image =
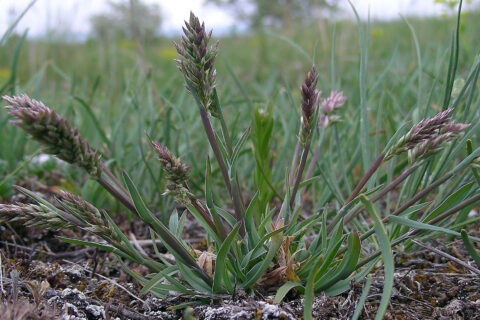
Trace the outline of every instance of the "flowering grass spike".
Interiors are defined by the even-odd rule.
[[[313,117],[317,109],[320,99],[321,95],[321,91],[317,90],[316,88],[318,80],[318,75],[315,66],[312,66],[311,70],[309,71],[301,88],[302,103],[301,105],[302,115],[301,122],[300,141],[303,146],[308,139],[310,135],[312,127]]]
[[[189,22],[185,22],[185,27],[183,27],[184,35],[180,44],[174,43],[176,49],[181,58],[175,61],[179,69],[183,74],[187,82],[187,89],[190,91],[189,85],[194,88],[204,108],[208,110],[212,116],[219,117],[213,92],[216,84],[216,71],[214,67],[214,62],[217,54],[218,40],[214,45],[209,47],[208,43],[212,35],[212,31],[206,33],[205,27],[204,23],[200,23],[199,19],[191,12]]]
[[[442,146],[446,143],[455,139],[462,134],[463,131],[471,125],[465,124],[457,123],[449,117],[454,109],[448,109],[430,118],[424,119],[410,129],[408,133],[401,137],[398,141],[386,154],[384,160],[386,161],[397,155],[408,152],[409,158],[412,163],[442,150]]]
[[[11,121],[11,123],[22,128],[26,132],[30,134],[32,138],[38,141],[45,146],[44,152],[55,155],[68,163],[75,164],[87,171],[91,176],[100,177],[102,170],[100,166],[100,155],[98,151],[91,149],[88,143],[79,133],[77,129],[72,128],[69,122],[47,107],[42,103],[36,100],[30,98],[26,95],[14,97],[2,96],[10,105],[5,107],[16,120]]]

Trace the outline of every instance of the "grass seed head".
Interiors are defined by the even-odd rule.
[[[300,137],[301,144],[305,144],[309,137],[312,125],[314,115],[320,100],[321,93],[316,87],[318,80],[318,75],[315,66],[312,66],[311,70],[309,71],[301,88],[302,102],[301,106],[302,112],[302,123]]]
[[[180,44],[173,43],[180,57],[176,61],[178,69],[183,73],[187,82],[187,90],[190,90],[189,85],[195,90],[203,106],[209,111],[211,115],[218,118],[219,114],[213,93],[216,83],[216,70],[214,67],[214,62],[217,55],[218,47],[218,41],[213,45],[209,47],[209,42],[213,31],[206,32],[204,22],[200,23],[199,19],[191,12],[189,22],[185,22],[183,29],[184,34]]]
[[[346,96],[344,96],[342,91],[331,91],[330,95],[328,98],[324,99],[322,104],[323,106],[323,111],[326,113],[333,111],[335,109],[343,107],[347,99]]]
[[[63,191],[61,193],[61,198],[56,200],[63,206],[77,213],[84,220],[89,224],[96,225],[103,225],[104,221],[98,209],[94,206],[80,197],[70,193]]]
[[[344,96],[342,91],[331,91],[330,96],[322,101],[322,105],[323,107],[319,115],[318,126],[321,127],[327,127],[332,124],[340,121],[340,117],[338,115],[334,114],[335,110],[341,108],[345,103],[347,99],[346,96]]]
[[[51,229],[58,230],[71,228],[75,225],[61,218],[54,212],[53,212],[43,205],[17,203],[15,204],[0,204],[0,222],[20,222],[28,226],[34,226],[47,227]]]
[[[186,185],[188,178],[188,172],[189,168],[187,165],[183,164],[181,160],[173,155],[168,148],[164,146],[159,143],[152,141],[152,145],[155,151],[159,155],[158,159],[163,165],[163,169],[166,174],[166,178],[172,183],[167,184],[167,189],[164,195],[173,195],[178,203],[185,204],[189,204],[191,200],[188,200],[194,196],[190,192],[186,187]]]
[[[471,125],[467,124],[457,123],[449,117],[454,109],[448,109],[430,118],[424,119],[412,127],[408,133],[401,137],[397,143],[386,153],[385,160],[389,160],[394,156],[407,152],[411,163],[425,158],[442,150],[445,143],[454,140],[463,134],[463,131]]]
[[[34,139],[44,145],[46,153],[52,154],[69,163],[77,165],[85,170],[91,175],[95,177],[100,177],[102,171],[100,164],[100,155],[98,151],[91,149],[87,141],[79,134],[78,130],[73,128],[68,121],[40,102],[30,98],[26,95],[13,97],[5,96],[2,97],[11,105],[5,107],[16,120],[12,120],[11,123],[21,128],[26,132]]]
[[[102,216],[99,210],[94,206],[80,197],[70,193],[62,191],[61,196],[57,201],[60,207],[73,216],[79,221],[76,225],[87,231],[97,235],[108,241],[120,243],[121,241],[116,232]]]

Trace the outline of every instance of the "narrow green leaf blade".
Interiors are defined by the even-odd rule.
[[[366,196],[362,195],[360,199],[369,214],[375,223],[375,232],[377,236],[382,254],[384,265],[384,287],[380,303],[374,320],[382,320],[387,309],[392,292],[394,281],[394,263],[392,250],[388,235],[386,230],[371,201]]]
[[[241,225],[242,224],[238,223],[237,224],[224,241],[220,248],[218,252],[216,261],[215,266],[213,284],[213,290],[212,288],[213,293],[219,293],[221,290],[222,280],[224,276],[225,268],[225,260],[230,249],[233,241],[237,234]]]
[[[288,293],[291,290],[297,288],[302,287],[302,284],[297,282],[296,282],[289,281],[284,284],[278,289],[274,299],[274,303],[277,304],[279,304]]]
[[[462,228],[461,233],[462,239],[465,246],[465,247],[479,268],[480,268],[480,256],[474,247],[468,236],[467,232],[463,229]]]

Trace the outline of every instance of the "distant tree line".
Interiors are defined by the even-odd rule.
[[[155,37],[162,22],[162,17],[160,7],[156,4],[148,4],[140,0],[129,0],[115,1],[109,0],[108,4],[110,8],[110,12],[95,15],[91,17],[90,22],[91,23],[92,35],[100,40],[104,40],[116,38],[138,38],[142,40],[147,40]]]
[[[299,22],[311,22],[333,12],[337,7],[337,0],[206,0],[206,3],[212,3],[220,7],[228,9],[240,20],[246,22],[250,28],[255,29],[267,26],[281,27],[279,28],[288,27]]]
[[[250,28],[257,29],[265,26],[288,27],[299,22],[309,22],[331,13],[337,8],[335,0],[204,0],[206,4],[212,4],[230,11],[238,20],[247,23]],[[157,34],[162,22],[161,10],[158,4],[149,4],[141,0],[108,0],[110,11],[92,16],[90,20],[93,36],[100,40],[104,40],[116,38],[134,38],[144,40],[153,39]]]

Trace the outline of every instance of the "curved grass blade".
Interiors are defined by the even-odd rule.
[[[474,247],[468,236],[467,232],[463,229],[462,228],[461,233],[462,239],[465,247],[479,268],[480,268],[480,256]]]
[[[0,40],[0,46],[4,45],[6,40],[12,33],[15,28],[25,15],[30,9],[37,1],[38,0],[32,0],[11,24],[10,24]]]
[[[251,130],[251,126],[248,126],[236,144],[233,149],[233,153],[230,160],[229,161],[231,167],[235,167],[235,164],[245,144],[248,140],[249,135]]]
[[[336,273],[332,275],[329,279],[325,279],[323,282],[319,280],[318,286],[315,290],[322,291],[328,288],[339,281],[347,278],[355,270],[360,254],[360,239],[358,233],[354,231],[349,235],[348,242],[348,248],[340,264],[337,269]]]
[[[215,266],[213,283],[213,287],[212,289],[213,293],[218,293],[221,291],[222,279],[224,278],[225,266],[225,260],[230,249],[233,241],[235,238],[239,230],[241,224],[237,223],[235,227],[226,238],[220,248],[218,252],[216,261]]]
[[[10,77],[0,90],[0,93],[3,93],[10,85],[10,91],[11,95],[15,95],[15,86],[17,70],[19,56],[20,56],[21,49],[28,33],[28,29],[26,30],[25,30],[18,42],[15,48],[13,60],[11,68],[11,72]]]
[[[4,184],[14,176],[36,156],[39,154],[41,150],[39,148],[38,150],[31,154],[28,158],[23,161],[11,172],[3,178],[0,182],[0,187]]]
[[[289,281],[284,284],[278,289],[274,299],[274,304],[279,304],[288,293],[291,290],[297,288],[302,287],[302,284],[297,282],[296,282]]]
[[[270,246],[265,257],[260,264],[254,267],[247,273],[245,282],[244,282],[239,286],[243,288],[248,288],[252,286],[263,274],[268,267],[275,256],[281,245],[283,241],[283,227],[280,232],[273,234]]]
[[[199,291],[201,292],[210,293],[211,291],[211,284],[208,284],[202,277],[198,277],[198,271],[178,262],[177,266],[184,280],[194,288]],[[194,270],[197,271],[197,272],[194,272]]]
[[[260,239],[257,230],[255,226],[254,217],[254,212],[257,205],[258,200],[259,196],[259,191],[257,191],[250,202],[248,207],[245,212],[245,228],[247,233],[248,241],[248,247],[249,249],[253,249],[254,245],[258,243]]]
[[[216,211],[213,198],[213,194],[211,178],[211,166],[210,161],[207,155],[205,175],[205,196],[206,204],[211,214],[215,227],[216,235],[223,241],[226,237],[226,232],[217,212]],[[219,246],[220,244],[222,242],[219,242]]]
[[[151,213],[144,203],[137,190],[133,182],[127,174],[123,172],[124,180],[138,214],[142,219],[145,222],[159,235],[164,243],[171,252],[180,261],[177,261],[179,266],[183,263],[193,268],[199,272],[205,280],[209,281],[210,279],[198,265],[194,259],[190,254],[168,229]]]
[[[368,37],[369,21],[367,25],[367,33],[364,29],[360,18],[357,11],[351,1],[349,0],[349,3],[355,15],[358,27],[361,53],[360,58],[360,72],[359,76],[360,98],[360,142],[362,155],[363,171],[365,173],[369,171],[370,155],[370,150],[368,133],[369,129],[369,124],[367,104],[367,75],[368,53]]]
[[[351,319],[352,320],[357,320],[361,314],[362,312],[363,306],[367,298],[371,287],[372,277],[370,276],[368,276],[361,296],[358,302],[357,306]]]
[[[350,279],[345,279],[337,282],[337,283],[333,285],[329,288],[324,291],[327,296],[336,296],[350,289],[351,285],[351,279],[349,278]],[[363,280],[370,272],[377,263],[378,262],[380,258],[377,258],[370,261],[361,272],[357,273],[356,275],[352,277],[355,281],[359,282]],[[357,265],[357,270],[358,268],[358,263]]]
[[[431,220],[436,217],[443,212],[457,204],[466,197],[466,196],[475,185],[475,182],[470,182],[461,187],[456,191],[450,195],[436,208],[425,217],[426,218],[420,219],[424,222],[427,222]]]
[[[366,196],[362,195],[360,199],[370,216],[375,222],[375,232],[377,236],[381,250],[384,264],[384,287],[380,303],[374,320],[382,320],[387,309],[392,292],[394,281],[394,263],[392,250],[388,235],[386,230],[371,201]]]
[[[273,37],[281,40],[284,41],[290,45],[294,48],[303,56],[308,60],[308,62],[313,64],[315,63],[313,58],[302,48],[296,43],[290,39],[284,36],[270,32],[267,32],[267,35],[269,35]]]
[[[236,218],[227,211],[222,208],[215,206],[215,211],[229,224],[232,228],[236,225],[237,221]]]
[[[249,261],[254,257],[257,251],[261,248],[262,248],[266,241],[279,233],[283,232],[287,227],[288,226],[285,226],[272,232],[264,236],[263,236],[261,240],[257,242],[256,246],[249,252],[247,254],[243,260],[242,261],[242,265],[246,265],[248,266]]]
[[[477,168],[471,167],[472,172],[474,176],[478,186],[480,186],[480,170]],[[473,145],[471,139],[468,139],[467,142],[466,146],[467,148],[467,153],[470,154],[473,152]]]
[[[145,295],[146,293],[150,291],[155,287],[164,279],[165,279],[170,282],[171,285],[175,288],[174,290],[180,293],[194,296],[195,294],[196,293],[188,289],[179,282],[173,278],[167,275],[167,272],[163,271],[164,272],[158,272],[151,280],[146,283],[142,289],[139,294],[141,296]]]
[[[407,226],[416,229],[433,231],[442,232],[446,234],[451,235],[458,237],[461,237],[461,233],[442,227],[434,225],[427,224],[422,222],[416,221],[402,217],[396,216],[389,216],[390,220],[393,222]],[[474,237],[470,237],[468,238],[472,239],[477,242],[480,242],[480,238]]]
[[[317,270],[322,264],[324,260],[323,255],[320,255],[315,262],[309,272],[306,283],[305,287],[304,302],[304,320],[313,320],[312,314],[312,310],[314,295],[314,287]]]
[[[102,216],[106,219],[109,224],[114,230],[118,237],[122,240],[125,245],[135,258],[139,261],[143,261],[144,259],[138,251],[134,247],[120,229],[106,212],[102,211]]]
[[[80,240],[68,238],[57,236],[56,238],[64,242],[76,245],[93,247],[104,251],[113,253],[116,255],[129,260],[133,262],[138,263],[139,261],[129,255],[118,249],[110,245],[94,242]]]
[[[186,206],[190,212],[206,231],[208,235],[212,236],[217,244],[220,245],[222,242],[221,238],[217,234],[213,228],[209,224],[202,215],[198,211],[195,207],[189,204],[186,205]]]

